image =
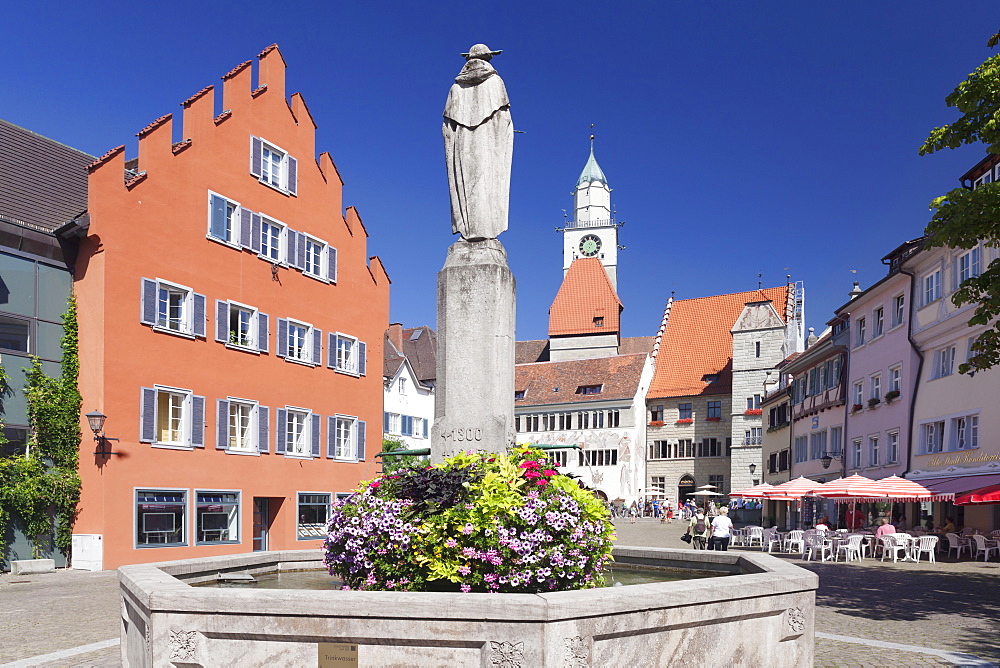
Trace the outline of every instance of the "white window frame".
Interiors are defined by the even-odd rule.
[[[852,446],[853,450],[852,455],[852,469],[858,469],[862,468],[862,439],[858,438],[852,439]]]
[[[870,398],[882,400],[882,392],[881,373],[877,373],[870,376]]]
[[[958,416],[950,419],[951,437],[949,450],[970,450],[979,448],[979,431],[980,413],[973,413]]]
[[[901,392],[902,366],[900,363],[889,368],[888,387],[888,391],[894,391]]]
[[[228,445],[226,451],[236,454],[259,454],[259,432],[258,423],[259,419],[258,402],[241,398],[227,397],[228,407],[227,415],[228,427]],[[249,435],[241,439],[238,430],[234,430],[234,407],[247,409],[247,423],[246,430]]]
[[[324,241],[310,235],[304,233],[305,253],[305,262],[303,268],[303,274],[310,277],[322,281],[327,282],[333,278],[327,276],[328,270],[328,261],[329,245]],[[315,261],[317,271],[310,271],[310,245],[319,246],[319,251]]]
[[[856,324],[856,338],[855,347],[864,345],[866,341],[866,317],[858,317]]]
[[[860,405],[864,405],[864,385],[863,381],[856,381],[853,386],[854,404]]]
[[[260,214],[261,221],[260,232],[260,251],[258,257],[274,264],[284,265],[287,264],[287,226],[281,222],[272,217]],[[270,242],[270,237],[268,237],[268,243],[265,245],[265,230],[267,226],[277,228],[278,232],[277,249],[277,258],[269,256]]]
[[[946,423],[943,419],[935,419],[920,424],[919,429],[921,445],[921,452],[924,454],[936,454],[944,451],[944,430]]]
[[[240,227],[241,223],[240,216],[241,204],[233,199],[219,193],[209,190],[207,206],[208,212],[206,237],[211,240],[235,248],[240,249]],[[225,200],[228,214],[231,208],[231,214],[227,216],[227,234],[226,238],[221,238],[212,234],[212,200],[213,196],[218,197]]]
[[[191,428],[193,392],[189,390],[159,385],[154,385],[153,388],[156,394],[154,401],[154,439],[151,446],[175,449],[192,449]],[[176,441],[168,441],[160,440],[161,434],[161,413],[160,398],[162,394],[180,398],[180,439]]]
[[[982,263],[983,255],[981,246],[977,246],[959,255],[956,259],[957,277],[958,284],[955,287],[956,290],[965,280],[979,276],[982,271]]]
[[[228,326],[226,346],[254,352],[258,352],[258,339],[259,329],[258,320],[259,310],[252,306],[233,301],[228,301],[227,316],[227,322]],[[249,317],[247,323],[248,333],[247,342],[233,341],[233,333],[232,322],[234,311],[238,312],[247,313]]]
[[[941,279],[942,271],[938,269],[924,275],[921,280],[921,285],[922,305],[926,306],[941,298]]]
[[[884,307],[881,306],[873,310],[872,319],[872,326],[871,339],[873,340],[883,335],[885,330]]]
[[[934,353],[934,374],[933,379],[937,379],[953,375],[955,367],[956,345],[950,345],[942,348]]]
[[[315,366],[319,363],[313,361],[313,345],[314,329],[311,324],[289,318],[287,321],[287,333],[286,348],[283,352],[286,360],[307,364],[311,366]],[[304,329],[302,344],[297,355],[293,355],[293,339],[292,335],[293,327]]]
[[[879,435],[868,435],[869,463],[869,467],[876,467],[881,466],[879,447]]]
[[[189,337],[194,337],[193,319],[194,303],[194,291],[189,287],[156,278],[156,324],[152,326],[156,331]],[[169,301],[166,306],[167,312],[165,316],[161,317],[162,292],[182,295],[181,310],[180,318],[178,320],[179,326],[175,328],[163,323],[170,322],[169,313],[170,306]]]
[[[887,432],[886,447],[886,464],[894,464],[899,462],[899,430]]]
[[[905,312],[905,294],[900,294],[893,297],[892,304],[892,308],[893,310],[891,316],[890,329],[894,328],[902,324],[905,320],[906,313]]]
[[[388,433],[394,435],[401,435],[401,414],[397,413],[388,413]]]
[[[335,363],[334,368],[336,372],[343,373],[354,376],[360,376],[359,356],[359,340],[355,337],[336,331],[337,350],[328,353],[335,355]],[[346,341],[348,343],[347,350],[350,358],[345,364],[341,353]],[[401,376],[400,380],[401,384],[404,380]]]
[[[312,411],[301,407],[285,406],[285,453],[286,457],[312,459]],[[292,415],[302,419],[302,427],[298,438],[292,438]]]
[[[334,459],[340,461],[357,461],[357,429],[358,417],[338,414],[335,417],[335,426],[336,432],[334,436],[335,449],[334,450]]]
[[[257,137],[261,142],[261,173],[259,178],[260,182],[283,193],[289,194],[289,152],[277,145],[261,137]],[[280,156],[277,168],[279,172],[277,180],[272,178],[271,167],[274,161],[268,161],[268,154]]]

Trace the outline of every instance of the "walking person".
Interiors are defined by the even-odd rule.
[[[692,537],[692,544],[695,549],[706,549],[706,543],[710,533],[710,529],[708,521],[701,509],[699,508],[695,516],[691,518],[687,531]]]
[[[719,509],[719,514],[711,521],[711,531],[710,540],[712,543],[712,549],[723,551],[727,551],[732,534],[733,524],[728,516],[729,508],[725,506]]]

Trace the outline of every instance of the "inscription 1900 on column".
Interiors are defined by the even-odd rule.
[[[463,428],[456,428],[446,429],[440,432],[440,436],[443,442],[480,442],[483,438],[483,432],[482,428],[474,427],[465,427]]]

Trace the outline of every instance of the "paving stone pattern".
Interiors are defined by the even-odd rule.
[[[816,631],[966,654],[1000,664],[1000,563],[988,563],[942,559],[937,564],[883,563],[871,559],[848,563],[803,562],[798,556],[779,555],[820,574],[820,586],[817,596]],[[58,571],[51,574],[24,576],[0,575],[0,664],[116,638],[120,632],[117,572]],[[937,655],[880,648],[862,644],[819,638],[816,643],[816,666],[825,667],[882,666],[955,666]],[[669,525],[646,519],[633,524],[624,519],[616,521],[620,545],[671,547],[688,547],[678,539],[686,526],[678,522]],[[119,666],[119,648],[112,648],[34,665],[83,668]]]

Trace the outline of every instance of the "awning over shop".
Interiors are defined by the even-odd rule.
[[[955,495],[996,484],[1000,484],[1000,473],[996,474],[988,474],[961,476],[954,476],[915,480],[935,493],[935,500],[951,500]]]

